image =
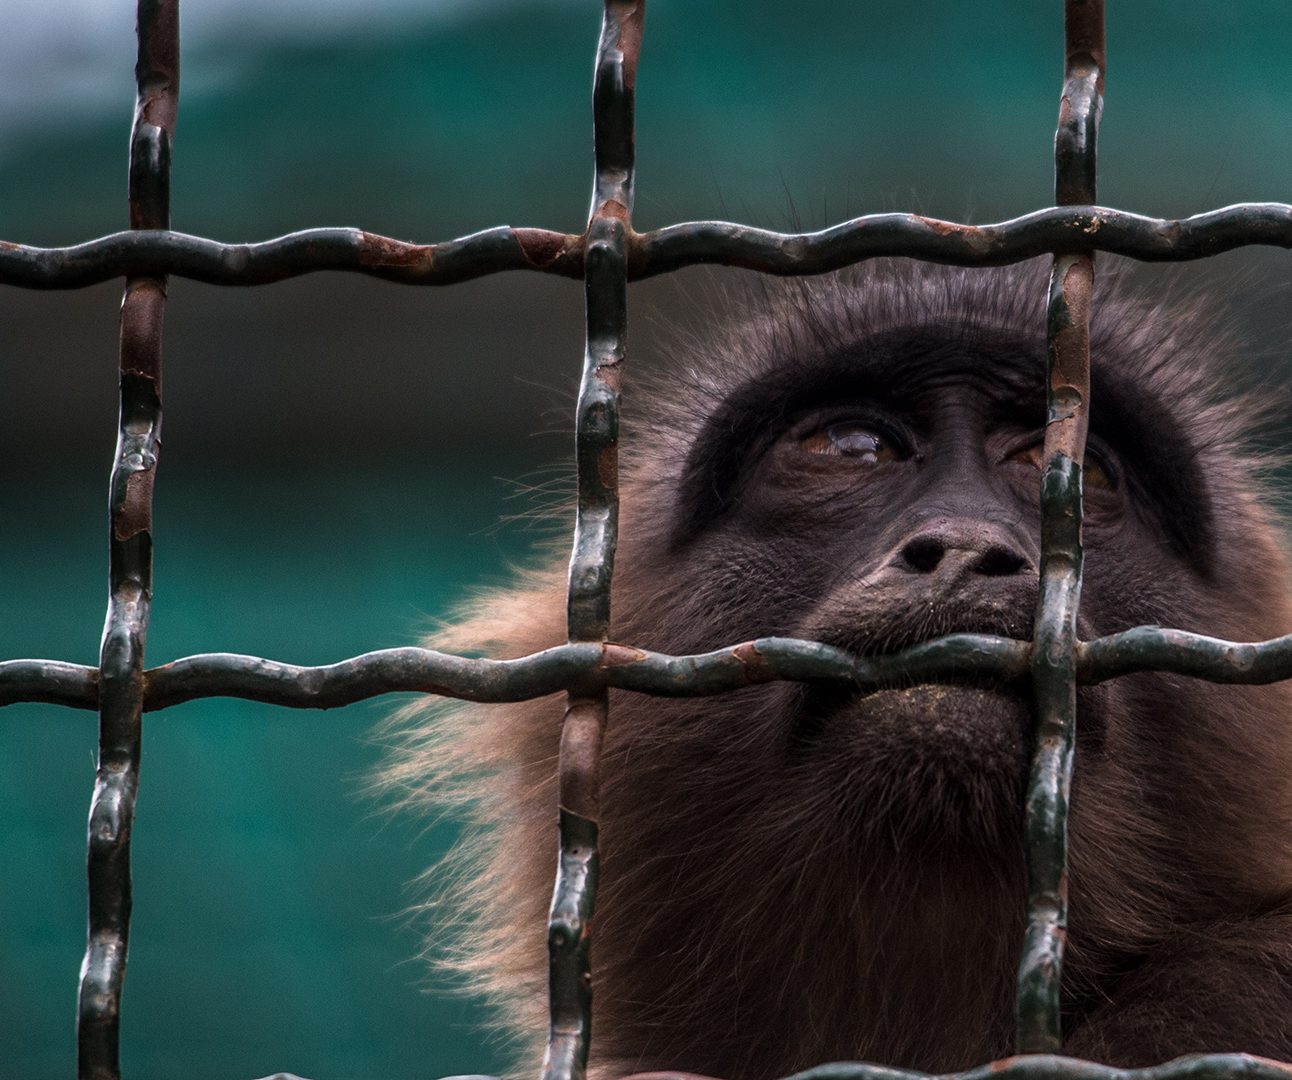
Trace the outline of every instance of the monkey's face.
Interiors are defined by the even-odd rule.
[[[822,641],[862,655],[883,655],[947,633],[976,632],[1030,639],[1038,592],[1045,363],[1039,317],[1036,327],[957,325],[938,321],[857,329],[829,340],[783,341],[779,362],[753,363],[726,383],[709,374],[694,387],[707,400],[703,417],[693,413],[667,494],[669,512],[647,522],[628,511],[622,575],[634,606],[615,633],[668,651],[697,652],[760,636],[783,635]],[[861,691],[835,685],[758,687],[722,700],[651,707],[652,740],[672,736],[729,765],[734,783],[756,757],[764,771],[779,756],[778,778],[796,774],[830,786],[858,817],[892,809],[905,834],[1014,841],[1031,745],[1032,709],[1028,688],[984,685],[980,681],[953,685],[909,685]],[[1106,335],[1096,339],[1096,384],[1084,479],[1086,574],[1078,632],[1084,640],[1144,623],[1216,628],[1215,517],[1197,434],[1129,367],[1134,349]],[[1129,729],[1160,708],[1159,688],[1142,679],[1140,694],[1113,686],[1080,691],[1081,740],[1088,758],[1106,747],[1110,714]]]

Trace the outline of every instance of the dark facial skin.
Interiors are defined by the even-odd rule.
[[[863,1059],[933,1071],[961,1069],[1012,1053],[1013,987],[1024,913],[1021,801],[1031,749],[1031,701],[1027,686],[897,686],[868,693],[783,683],[698,701],[614,695],[603,763],[602,877],[594,933],[594,1067],[604,1073],[666,1068],[729,1077],[775,1077],[827,1060]],[[1038,585],[1040,449],[1044,411],[1043,277],[1034,273],[892,268],[771,291],[711,341],[692,344],[644,403],[629,437],[612,634],[616,640],[673,653],[701,652],[768,634],[806,638],[873,655],[960,630],[1030,638]],[[1292,757],[1287,689],[1220,687],[1148,673],[1078,690],[1079,734],[1071,832],[1071,918],[1064,998],[1066,1051],[1123,1065],[1151,1064],[1186,1052],[1237,1050],[1292,1057]],[[1252,408],[1220,398],[1228,347],[1203,319],[1102,296],[1097,305],[1079,634],[1084,640],[1150,622],[1251,641],[1292,630],[1283,554],[1242,439]],[[439,783],[483,766],[494,771],[478,816],[495,829],[473,865],[472,904],[488,897],[461,966],[510,1005],[519,1024],[542,1032],[543,909],[550,890],[554,764],[559,702],[470,710],[457,726],[395,770]],[[515,656],[561,639],[561,570],[555,566],[509,594],[494,594],[442,646],[500,642]]]

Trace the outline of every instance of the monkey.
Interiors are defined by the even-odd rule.
[[[706,698],[666,699],[612,690],[602,767],[601,874],[592,931],[594,1077],[663,1069],[762,1080],[834,1060],[863,1060],[933,1072],[959,1071],[1013,1053],[1014,996],[1026,907],[1022,805],[1034,740],[1030,688],[966,681],[873,688],[781,682]],[[751,289],[713,329],[682,334],[662,372],[628,384],[611,640],[673,654],[699,653],[772,634],[820,641],[861,655],[882,655],[955,631],[1030,639],[1039,586],[1041,468],[1045,413],[1045,268],[959,269],[895,260]],[[1063,989],[1064,1053],[1129,1068],[1206,1050],[1292,1058],[1292,697],[1288,684],[1235,688],[1163,673],[1141,673],[1080,688],[1070,824],[1070,910]],[[1090,430],[1083,478],[1085,567],[1077,629],[1082,641],[1150,623],[1236,640],[1262,640],[1292,630],[1292,596],[1261,433],[1270,396],[1240,388],[1238,336],[1198,302],[1164,303],[1101,271],[1093,308]],[[458,854],[457,910],[467,912],[451,965],[496,1004],[523,1051],[538,1055],[546,1023],[545,915],[555,864],[556,762],[564,695],[406,716],[386,780],[410,798],[464,807],[477,832]],[[430,644],[516,658],[565,641],[565,551],[484,595]]]

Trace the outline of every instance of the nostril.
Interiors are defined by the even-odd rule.
[[[984,576],[1009,576],[1022,572],[1026,567],[1026,560],[1019,554],[1005,547],[993,545],[983,552],[972,568],[974,572]]]
[[[965,575],[988,577],[1005,577],[1027,572],[1031,564],[1019,545],[1000,528],[977,522],[942,521],[920,529],[899,546],[890,558],[889,566],[905,573],[933,575],[959,580]]]
[[[929,535],[914,537],[901,548],[901,557],[907,568],[919,573],[931,573],[938,568],[946,552],[946,547],[938,537]]]

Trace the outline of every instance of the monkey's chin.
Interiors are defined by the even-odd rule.
[[[859,804],[856,808],[876,826],[914,838],[990,843],[1017,838],[1032,742],[1031,700],[1016,691],[955,685],[922,684],[845,696],[815,720],[821,751],[836,757]]]
[[[1027,698],[1020,693],[1001,689],[939,684],[919,684],[909,687],[882,689],[854,697],[849,712],[854,720],[868,730],[859,733],[862,738],[899,733],[902,739],[912,737],[950,748],[1025,751],[1031,711]]]

